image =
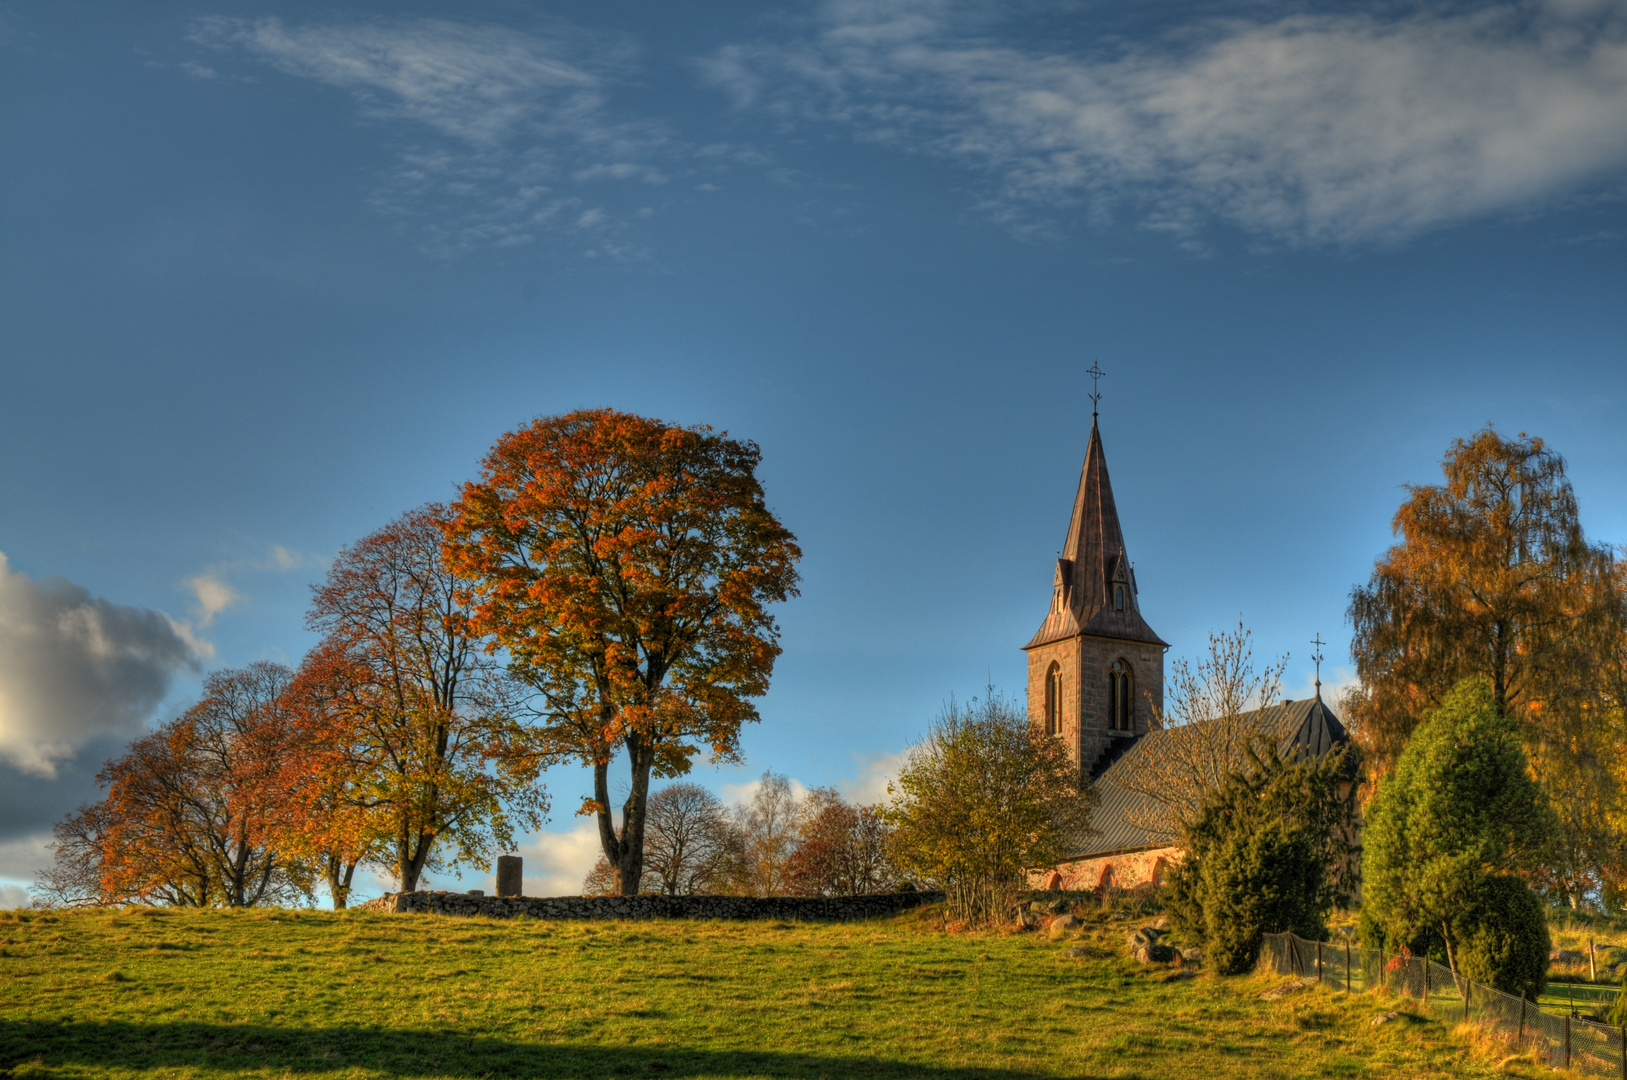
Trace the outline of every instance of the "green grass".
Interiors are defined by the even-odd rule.
[[[17,913],[0,916],[0,1080],[42,1077],[903,1077],[950,1080],[1068,1077],[1223,1078],[1505,1075],[1494,1058],[1473,1055],[1464,1039],[1398,1001],[1313,988],[1272,1003],[1257,1000],[1270,978],[1165,981],[1172,972],[1132,964],[1121,943],[1131,923],[1098,917],[1080,938],[1054,944],[1034,935],[944,934],[931,911],[860,924],[714,923],[555,923],[288,911],[186,913],[147,909],[112,913]],[[1373,1029],[1372,1015],[1401,1008],[1402,1020]],[[1091,955],[1070,959],[1067,949],[1084,945]]]

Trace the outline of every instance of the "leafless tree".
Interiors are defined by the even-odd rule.
[[[740,848],[734,862],[734,887],[747,895],[764,896],[786,895],[790,887],[788,864],[799,837],[803,807],[786,776],[767,771],[763,775],[750,801],[733,809],[733,824],[738,831]]]
[[[646,809],[644,868],[648,876],[646,890],[671,896],[717,891],[727,887],[732,853],[737,848],[725,807],[715,795],[695,783],[683,782],[669,785],[650,797]]]
[[[1155,726],[1163,729],[1156,752],[1140,754],[1133,770],[1127,770],[1124,786],[1147,799],[1149,805],[1128,814],[1132,823],[1156,837],[1173,841],[1199,814],[1212,793],[1218,790],[1229,776],[1246,768],[1250,746],[1264,750],[1272,742],[1264,726],[1265,710],[1278,703],[1281,680],[1287,661],[1286,654],[1257,672],[1254,667],[1251,633],[1240,620],[1236,632],[1211,632],[1207,652],[1194,666],[1178,659],[1166,686],[1166,709],[1155,709]]]

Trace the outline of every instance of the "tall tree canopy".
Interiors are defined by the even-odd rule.
[[[1401,539],[1377,563],[1367,585],[1353,589],[1349,614],[1355,630],[1352,651],[1362,688],[1350,708],[1368,766],[1387,773],[1422,714],[1441,705],[1448,691],[1465,677],[1486,678],[1497,710],[1538,720],[1580,695],[1608,649],[1599,646],[1620,623],[1620,598],[1611,551],[1586,541],[1562,458],[1537,438],[1506,439],[1489,427],[1469,440],[1456,440],[1444,458],[1444,484],[1412,486],[1392,525]]]
[[[515,826],[530,829],[541,825],[548,803],[536,781],[545,757],[532,736],[513,715],[514,695],[465,606],[458,585],[442,558],[443,531],[450,523],[445,507],[432,504],[408,513],[341,552],[314,597],[309,624],[325,634],[324,645],[306,666],[302,701],[328,713],[318,718],[326,734],[324,767],[346,774],[329,777],[323,795],[368,808],[373,828],[390,848],[388,863],[404,891],[415,890],[420,875],[445,852],[484,867],[493,851],[511,845]],[[366,838],[345,832],[339,839],[358,844]],[[356,858],[354,843],[338,857]]]
[[[1370,581],[1351,593],[1352,651],[1361,685],[1345,702],[1346,716],[1375,780],[1389,774],[1422,715],[1441,706],[1451,688],[1465,678],[1484,678],[1493,708],[1519,722],[1527,756],[1560,811],[1560,834],[1543,883],[1573,900],[1627,877],[1620,840],[1627,810],[1621,799],[1623,763],[1623,569],[1609,549],[1586,540],[1563,460],[1538,438],[1505,438],[1489,428],[1453,444],[1443,461],[1444,484],[1412,487],[1392,526],[1401,539],[1377,562]]]
[[[536,421],[501,437],[483,461],[480,479],[465,486],[446,533],[446,561],[465,582],[475,629],[491,635],[509,653],[513,673],[536,692],[543,745],[555,756],[579,758],[593,770],[593,793],[581,810],[597,817],[602,848],[624,895],[639,891],[649,778],[683,775],[702,746],[718,760],[735,757],[741,725],[758,718],[752,699],[765,693],[780,646],[769,604],[796,595],[798,549],[791,533],[768,511],[756,473],[759,448],[703,427],[686,428],[612,410],[584,410]],[[611,805],[609,767],[621,751],[628,757],[631,780],[618,829]]]

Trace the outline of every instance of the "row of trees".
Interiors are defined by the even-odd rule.
[[[648,799],[645,841],[645,892],[667,895],[720,894],[763,896],[847,896],[892,891],[900,882],[890,855],[893,832],[876,805],[850,805],[833,788],[815,788],[800,797],[786,777],[767,771],[747,802],[729,807],[702,786],[682,782],[665,787]],[[602,855],[584,883],[585,894],[604,895],[615,892],[614,871]]]
[[[765,692],[780,645],[769,605],[796,594],[798,547],[764,503],[755,444],[610,410],[584,410],[536,421],[499,439],[454,504],[421,507],[343,551],[314,595],[308,621],[322,641],[294,670],[266,663],[210,676],[201,702],[108,764],[100,776],[108,795],[58,825],[55,866],[41,876],[46,893],[63,902],[163,901],[178,904],[245,905],[307,893],[324,878],[336,905],[343,906],[358,865],[377,863],[411,891],[425,872],[455,862],[484,866],[519,830],[539,827],[550,805],[537,776],[548,765],[576,759],[591,769],[592,791],[577,811],[594,817],[618,893],[641,889],[650,781],[686,774],[697,755],[735,761],[741,726],[758,718],[753,701]],[[617,814],[610,802],[610,766],[619,759],[630,765],[628,795]]]

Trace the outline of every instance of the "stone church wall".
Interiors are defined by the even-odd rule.
[[[485,896],[462,893],[423,891],[391,894],[357,905],[354,910],[504,918],[523,917],[550,920],[645,920],[656,919],[830,921],[845,921],[889,915],[944,900],[944,893],[931,891],[833,898],[701,896],[567,897],[538,898]]]
[[[1163,847],[1075,861],[1058,865],[1055,871],[1040,871],[1029,874],[1029,884],[1033,889],[1073,891],[1098,890],[1104,887],[1131,889],[1139,886],[1162,884],[1165,875],[1183,860],[1185,852],[1175,847]]]

